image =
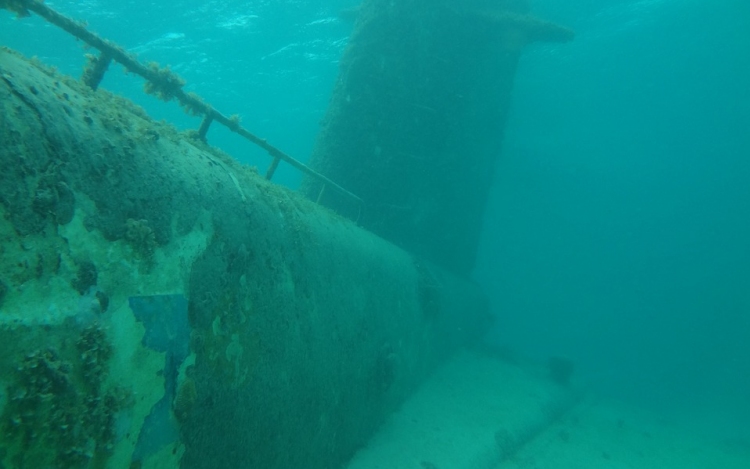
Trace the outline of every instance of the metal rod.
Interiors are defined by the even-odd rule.
[[[81,79],[82,82],[91,88],[96,91],[104,76],[112,59],[106,52],[100,52],[100,55],[97,57],[93,55],[88,55],[89,62],[84,69]]]
[[[266,178],[267,180],[271,180],[279,164],[280,160],[280,158],[274,158],[266,173]]]
[[[326,185],[324,184],[322,185],[316,200],[316,203],[320,204],[320,202],[322,198],[326,188]]]
[[[213,117],[209,115],[205,115],[202,121],[198,131],[198,136],[201,141],[206,142],[206,136],[210,126],[213,121]]]

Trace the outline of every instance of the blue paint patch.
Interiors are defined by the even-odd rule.
[[[137,320],[145,326],[145,333],[141,344],[151,349],[166,354],[163,372],[165,380],[165,392],[163,397],[153,406],[142,427],[132,458],[132,462],[141,461],[168,445],[177,441],[179,437],[179,428],[171,410],[171,406],[175,396],[179,369],[189,353],[190,328],[187,313],[187,299],[182,295],[157,295],[153,296],[129,297],[129,305]]]
[[[158,351],[171,353],[175,357],[179,357],[182,362],[189,354],[189,339],[190,329],[187,314],[187,300],[182,294],[174,295],[137,296],[129,298],[129,305],[137,320],[145,325],[146,331],[142,341],[143,345]]]

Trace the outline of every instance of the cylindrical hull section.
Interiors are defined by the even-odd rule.
[[[0,51],[0,336],[0,461],[2,467],[275,468],[332,468],[343,464],[383,420],[447,355],[485,328],[489,319],[484,296],[476,286],[420,261],[371,233],[285,189],[270,184],[252,170],[164,124],[154,122],[128,100],[92,90],[5,50]]]

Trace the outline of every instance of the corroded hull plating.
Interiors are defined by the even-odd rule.
[[[220,467],[309,468],[335,468],[349,458],[385,417],[451,352],[482,330],[489,320],[484,297],[476,286],[415,259],[387,242],[295,194],[265,181],[249,168],[166,125],[151,121],[144,112],[124,99],[87,88],[4,49],[0,53],[0,212],[0,413],[2,467]]]

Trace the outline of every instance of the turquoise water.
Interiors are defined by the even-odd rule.
[[[547,15],[578,30],[575,42],[562,46],[533,48],[523,57],[514,92],[514,103],[498,178],[487,214],[483,253],[477,271],[503,317],[495,333],[499,341],[538,357],[560,354],[573,358],[586,381],[602,392],[632,400],[680,418],[706,417],[697,425],[731,436],[747,432],[750,415],[750,113],[750,3],[739,1],[661,1],[567,2],[566,8],[551,2],[535,2],[540,13],[549,4]]]
[[[727,437],[746,435],[750,412],[750,39],[750,4],[742,0],[534,1],[534,13],[577,30],[573,43],[530,46],[523,56],[516,79],[513,102],[495,188],[488,205],[485,230],[475,276],[486,288],[499,317],[493,340],[540,360],[556,354],[575,361],[578,377],[597,392],[633,401],[677,417],[690,415],[696,424]],[[160,2],[102,0],[48,3],[68,15],[87,20],[92,29],[138,53],[140,58],[167,64],[188,80],[189,86],[226,114],[241,114],[244,125],[302,161],[310,153],[338,71],[337,64],[351,27],[337,15],[356,1]],[[81,45],[36,17],[15,20],[6,11],[0,12],[0,43],[39,57],[68,74],[79,75],[83,62]],[[152,114],[186,127],[198,127],[198,121],[141,93],[141,82],[116,70],[109,73],[102,86],[132,98]],[[266,167],[266,155],[214,128],[209,139],[244,162]],[[294,187],[299,181],[297,173],[282,167],[277,180]]]

